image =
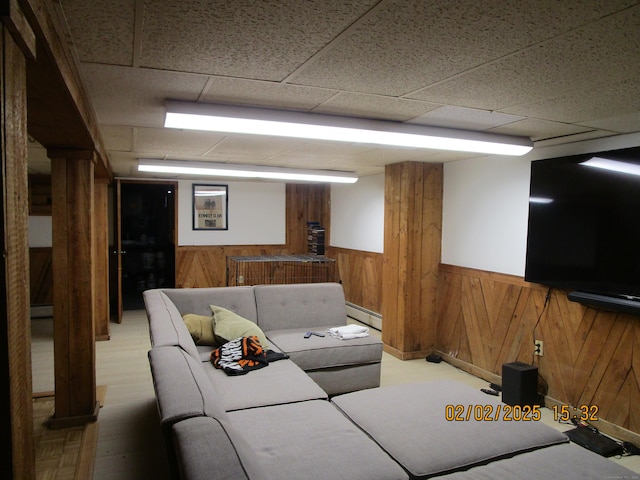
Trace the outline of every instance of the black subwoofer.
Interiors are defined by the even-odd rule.
[[[531,406],[540,404],[537,392],[537,386],[538,368],[528,364],[520,362],[507,363],[502,365],[502,401],[507,404],[513,406],[523,406],[527,405]]]

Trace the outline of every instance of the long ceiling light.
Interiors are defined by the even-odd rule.
[[[355,183],[358,178],[356,174],[350,172],[323,170],[294,169],[278,167],[261,166],[190,161],[174,161],[147,159],[138,159],[138,171],[179,175],[211,176],[234,177],[307,182],[342,183]]]
[[[534,147],[529,138],[436,127],[430,127],[397,122],[352,118],[301,112],[290,112],[258,108],[229,106],[212,104],[168,101],[166,107],[165,127],[171,128],[201,130],[228,133],[251,134],[286,137],[405,147],[461,151],[518,156],[526,154]]]

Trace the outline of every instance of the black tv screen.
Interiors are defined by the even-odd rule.
[[[531,164],[531,175],[525,278],[527,281],[560,288],[624,298],[640,297],[640,147],[635,148],[535,161]]]

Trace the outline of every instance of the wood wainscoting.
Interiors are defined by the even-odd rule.
[[[176,288],[222,287],[227,285],[226,270],[228,256],[292,255],[291,250],[282,245],[278,246],[267,245],[263,246],[248,246],[182,246],[176,248]]]
[[[437,350],[476,367],[500,376],[503,363],[520,361],[538,366],[542,384],[548,387],[547,396],[573,407],[596,406],[599,418],[635,433],[640,432],[640,318],[627,314],[600,311],[569,301],[564,291],[528,283],[519,277],[441,264],[439,279]],[[534,357],[534,338],[544,342],[544,357]],[[549,291],[549,300],[544,304]]]
[[[381,253],[370,252],[334,247],[327,247],[327,256],[336,260],[338,281],[343,285],[346,301],[377,313],[381,313],[382,291],[382,268],[383,258]]]

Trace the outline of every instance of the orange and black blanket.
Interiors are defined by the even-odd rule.
[[[215,368],[221,369],[228,375],[232,376],[243,375],[251,371],[266,367],[272,361],[289,358],[286,354],[281,353],[270,350],[264,350],[256,335],[249,337],[240,337],[232,340],[215,349],[211,353],[210,358]]]

